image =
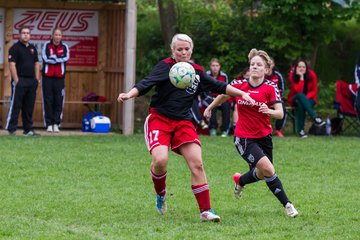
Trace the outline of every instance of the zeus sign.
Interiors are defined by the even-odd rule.
[[[69,45],[70,49],[70,59],[68,65],[73,66],[97,66],[98,28],[98,11],[57,10],[43,9],[14,9],[13,39],[15,40],[19,38],[18,30],[25,25],[31,27],[31,42],[36,45],[40,54],[42,44],[51,38],[52,30],[56,27],[60,27],[63,31],[63,41]]]

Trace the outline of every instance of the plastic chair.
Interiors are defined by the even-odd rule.
[[[342,133],[353,131],[355,131],[359,136],[360,132],[360,123],[357,118],[357,114],[354,105],[355,99],[357,92],[357,84],[349,84],[342,80],[338,80],[336,83],[336,100],[334,103],[334,108],[337,109],[338,118],[342,119]]]

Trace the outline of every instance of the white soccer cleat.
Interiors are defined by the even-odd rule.
[[[200,214],[200,221],[205,222],[209,221],[216,222],[220,222],[220,217],[217,215],[216,215],[214,210],[208,210],[206,211],[205,211],[201,213]]]
[[[51,125],[50,124],[47,128],[47,132],[53,132],[53,126]]]
[[[298,214],[298,212],[293,205],[293,203],[292,205],[289,201],[285,206],[285,210],[286,214],[290,217],[294,217],[293,218],[297,216]]]
[[[53,129],[54,132],[59,133],[60,132],[59,127],[57,124],[54,124]]]
[[[167,210],[166,198],[165,194],[164,196],[156,195],[156,206],[157,210],[161,215],[165,214]]]
[[[235,186],[234,191],[234,195],[236,199],[240,199],[242,195],[242,192],[244,187],[243,187],[239,185],[239,182],[241,175],[240,173],[236,173],[233,175],[233,179],[236,185]]]
[[[236,199],[240,199],[242,195],[243,187],[239,186],[241,185],[236,185],[234,189],[234,195]]]

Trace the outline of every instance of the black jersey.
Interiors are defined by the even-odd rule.
[[[139,95],[145,95],[155,85],[155,91],[150,103],[150,107],[155,109],[156,111],[165,116],[174,119],[191,119],[192,115],[190,111],[194,98],[202,92],[206,91],[210,91],[218,93],[225,93],[227,84],[216,80],[204,73],[204,68],[197,64],[190,63],[194,68],[196,72],[196,77],[194,83],[186,89],[179,89],[172,85],[169,78],[169,74],[170,68],[177,62],[172,58],[166,58],[155,65],[150,74],[134,86],[139,90]]]
[[[35,78],[36,77],[35,72],[35,63],[38,62],[38,53],[34,45],[30,44],[26,45],[19,41],[13,45],[9,50],[9,62],[15,62],[16,64],[16,68],[18,76],[19,77]]]

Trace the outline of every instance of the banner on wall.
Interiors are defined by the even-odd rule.
[[[70,58],[67,65],[70,66],[97,66],[98,58],[98,11],[75,10],[34,9],[14,9],[13,39],[15,43],[19,38],[19,31],[20,27],[25,25],[31,27],[31,43],[35,44],[39,53],[39,59],[41,62],[41,50],[43,45],[46,41],[51,39],[52,31],[56,26],[61,28],[63,31],[63,36],[62,41],[68,45],[70,49]]]
[[[3,8],[0,8],[0,64],[3,64],[4,62],[4,31],[5,12]]]

